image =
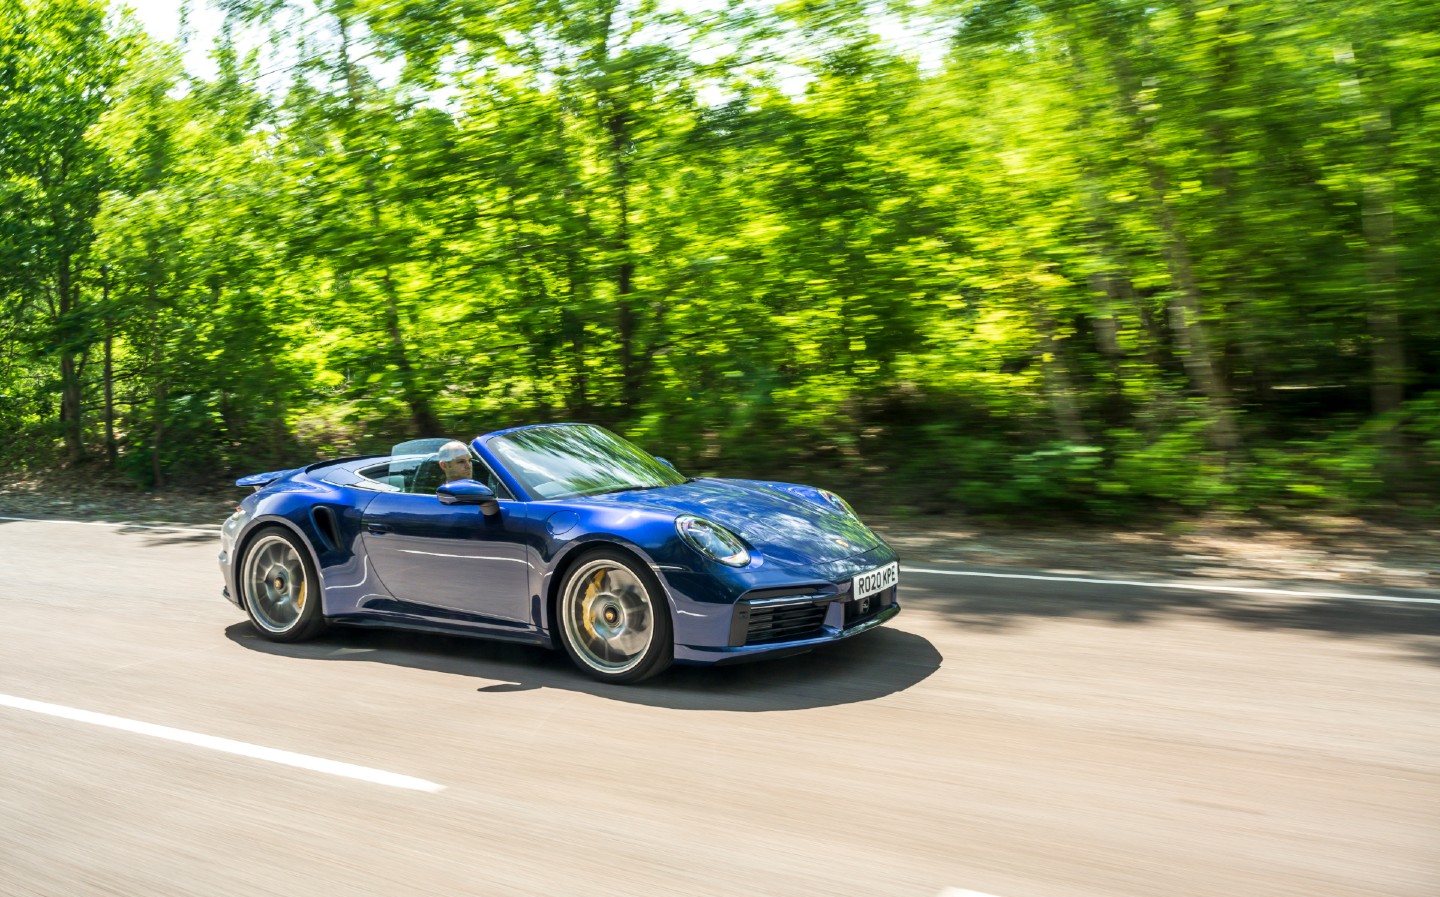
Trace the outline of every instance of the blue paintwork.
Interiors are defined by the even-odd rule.
[[[237,485],[258,486],[223,527],[221,565],[228,599],[239,605],[235,565],[250,537],[262,526],[279,524],[301,538],[311,549],[320,578],[323,612],[330,621],[420,628],[558,646],[557,627],[552,620],[559,584],[569,564],[593,547],[620,547],[656,573],[671,609],[677,662],[714,663],[803,650],[865,631],[898,614],[894,588],[877,599],[882,610],[846,628],[843,613],[854,576],[897,560],[894,551],[859,521],[832,505],[814,487],[752,480],[694,479],[679,485],[554,500],[530,494],[488,448],[506,430],[477,437],[471,444],[514,500],[502,495],[493,514],[474,504],[444,504],[434,495],[384,491],[358,472],[386,461],[388,456],[354,458],[243,478]],[[738,645],[731,628],[738,607],[754,590],[801,589],[825,607],[824,627],[797,640]],[[674,521],[681,513],[704,517],[739,535],[751,552],[748,566],[729,567],[703,556],[679,538]]]
[[[475,505],[483,507],[491,506],[492,510],[486,510],[485,513],[493,513],[493,507],[497,500],[496,493],[489,487],[472,479],[468,479],[440,485],[436,490],[436,494],[442,504],[452,505],[459,504]]]

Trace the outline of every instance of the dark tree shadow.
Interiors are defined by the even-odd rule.
[[[142,547],[156,547],[187,544],[219,543],[220,531],[198,533],[181,529],[174,531],[165,528],[145,527],[122,527],[118,532],[143,536]]]
[[[197,532],[192,528],[179,525],[161,524],[115,524],[114,531],[121,534],[143,536],[141,547],[154,547],[181,544],[194,544],[212,542],[219,542],[220,530]],[[0,519],[0,524],[36,522],[48,522],[49,518],[16,518],[12,519]],[[103,521],[73,520],[69,518],[56,518],[70,522],[90,523]]]
[[[752,712],[799,710],[874,700],[912,687],[939,669],[943,658],[928,639],[894,628],[882,628],[796,656],[721,667],[676,666],[660,676],[637,685],[608,685],[587,679],[562,653],[537,647],[481,639],[354,627],[333,627],[317,640],[298,644],[273,643],[258,636],[248,621],[227,626],[226,637],[247,649],[284,657],[388,664],[502,682],[476,688],[486,696],[546,687],[584,693],[624,702],[680,710],[722,710]]]
[[[1335,638],[1386,640],[1425,662],[1440,664],[1440,604],[1368,600],[1368,596],[1438,600],[1440,593],[1381,588],[1370,592],[1311,584],[1256,584],[1258,588],[1348,594],[1358,597],[1311,597],[1250,592],[1212,592],[1170,588],[1060,581],[951,576],[911,573],[903,579],[902,599],[911,606],[928,608],[967,628],[1001,632],[1035,619],[1088,619],[1121,626],[1137,626],[1177,617],[1209,618],[1247,629],[1304,631]],[[1006,568],[1009,574],[1028,572]]]

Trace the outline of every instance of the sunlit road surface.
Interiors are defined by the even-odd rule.
[[[558,654],[476,641],[346,630],[293,648],[262,643],[220,595],[213,534],[27,522],[0,522],[0,895],[81,895],[936,895],[969,891],[999,897],[1332,897],[1440,895],[1440,606],[908,572],[901,581],[906,610],[891,627],[804,657],[729,669],[680,669],[642,688],[606,688],[579,677]],[[339,773],[325,764],[393,776],[389,781]]]

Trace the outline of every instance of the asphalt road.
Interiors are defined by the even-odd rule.
[[[677,670],[641,688],[593,685],[550,652],[475,641],[351,630],[293,648],[264,643],[220,596],[213,534],[0,520],[0,895],[90,895],[894,895],[934,897],[953,889],[1003,897],[1434,897],[1440,893],[1440,605],[917,573],[902,576],[903,613],[892,625],[826,651],[750,667]],[[343,775],[347,764],[422,781],[419,789]]]

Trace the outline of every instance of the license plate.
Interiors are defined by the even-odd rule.
[[[898,562],[894,562],[883,567],[857,575],[853,578],[851,600],[862,600],[898,584],[899,568]]]

